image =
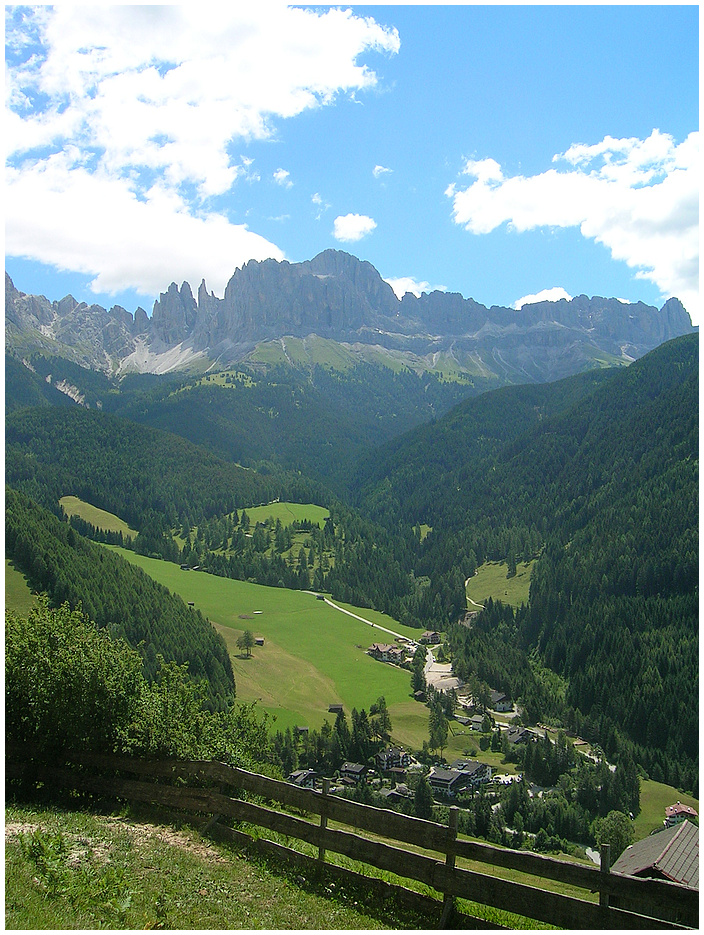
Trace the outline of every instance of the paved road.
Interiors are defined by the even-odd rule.
[[[324,600],[327,605],[360,621],[374,628],[379,629],[395,637],[399,637],[402,639],[409,639],[405,635],[397,633],[372,621],[362,617],[346,609],[341,607],[326,597],[324,597]]]

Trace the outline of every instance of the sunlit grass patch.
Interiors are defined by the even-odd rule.
[[[494,600],[517,607],[522,603],[528,603],[531,576],[534,565],[534,561],[526,563],[518,563],[515,576],[507,578],[508,565],[504,562],[487,562],[478,568],[475,575],[467,581],[466,593],[471,602],[468,605],[470,609],[476,609],[475,604],[483,605],[490,597]]]
[[[97,528],[107,531],[121,533],[126,537],[136,538],[138,532],[134,530],[123,520],[114,514],[96,507],[74,496],[63,496],[59,501],[64,510],[69,517],[75,515]]]

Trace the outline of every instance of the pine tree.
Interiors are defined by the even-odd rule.
[[[433,806],[434,802],[432,790],[426,777],[421,775],[415,791],[414,800],[414,809],[417,817],[428,820],[432,820],[433,814]]]

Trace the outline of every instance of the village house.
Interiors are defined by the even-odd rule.
[[[401,663],[405,657],[405,649],[394,644],[373,643],[366,652],[376,659],[384,662]]]
[[[407,770],[404,768],[399,766],[397,767],[392,767],[385,771],[388,778],[395,780],[398,783],[403,783],[407,778]]]
[[[475,787],[480,784],[490,782],[492,777],[492,769],[488,764],[469,759],[459,759],[450,764],[450,769],[458,771],[467,776],[469,780],[469,784]]]
[[[391,748],[380,752],[376,756],[376,763],[377,767],[380,771],[385,772],[393,768],[404,768],[409,766],[411,762],[411,756],[400,748]]]
[[[690,806],[685,805],[678,801],[673,805],[666,807],[665,812],[666,816],[664,822],[664,827],[669,827],[678,824],[687,819],[693,820],[698,820],[698,814],[696,810]]]
[[[426,644],[439,644],[441,641],[441,634],[436,631],[425,631],[420,638],[420,642]]]
[[[436,794],[453,798],[461,791],[471,784],[471,779],[467,774],[460,770],[436,768],[428,775],[428,781],[434,793]]]
[[[491,707],[498,712],[508,712],[512,710],[513,706],[512,700],[503,693],[498,691],[491,691]]]
[[[469,723],[471,730],[482,732],[483,729],[484,717],[481,715],[474,715],[469,719]]]
[[[308,770],[298,770],[292,773],[288,777],[288,781],[302,788],[315,788],[318,775],[314,770],[306,769]]]
[[[380,790],[380,794],[386,798],[388,802],[396,803],[400,803],[406,800],[413,798],[413,794],[405,784],[398,784],[392,789],[384,789]]]
[[[368,768],[362,764],[350,762],[344,762],[340,769],[340,775],[341,779],[348,779],[355,783],[355,784],[365,779]]]
[[[533,733],[528,729],[521,727],[512,727],[507,730],[504,735],[506,738],[508,743],[512,745],[520,743],[526,743],[533,739]]]

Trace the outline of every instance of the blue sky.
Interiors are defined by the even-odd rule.
[[[370,261],[398,292],[440,289],[511,307],[532,296],[601,295],[658,305],[677,294],[698,323],[698,6],[530,6],[420,5],[287,7],[275,1],[221,5],[6,8],[7,91],[6,268],[21,291],[147,309],[170,282],[206,283],[219,296],[235,268],[252,258],[307,259],[327,248],[340,248]]]

